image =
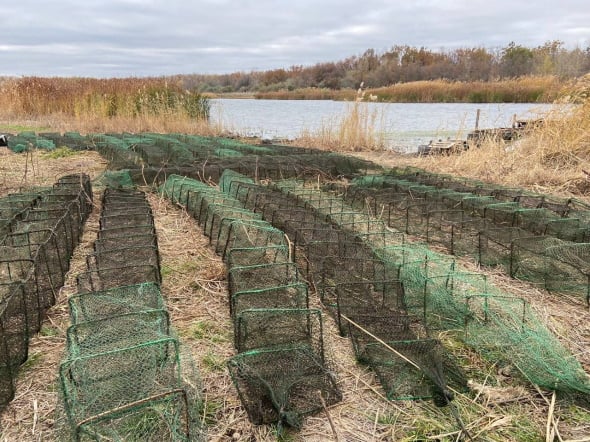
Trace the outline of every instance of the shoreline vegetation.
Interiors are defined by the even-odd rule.
[[[410,165],[442,173],[481,178],[497,183],[520,185],[545,192],[558,192],[577,195],[590,195],[590,74],[565,84],[552,77],[529,77],[497,83],[482,83],[482,88],[489,88],[480,95],[466,83],[452,83],[444,80],[401,84],[379,90],[362,88],[355,91],[347,91],[350,104],[344,116],[323,122],[319,130],[303,133],[291,144],[370,156],[383,165]],[[53,132],[77,131],[84,133],[129,132],[176,132],[214,136],[232,136],[230,129],[208,122],[209,100],[208,95],[184,91],[180,84],[164,79],[96,79],[24,77],[19,79],[0,79],[0,86],[4,99],[0,112],[0,131],[15,133],[22,131]],[[498,84],[514,95],[543,97],[578,104],[571,113],[548,115],[544,124],[534,128],[525,138],[510,146],[490,139],[479,147],[449,156],[408,157],[387,150],[382,128],[383,114],[368,105],[376,94],[394,94],[400,91],[420,99],[439,100],[452,94],[488,97],[483,101],[490,101],[493,96],[508,96],[506,92],[498,92]]]
[[[441,80],[434,80],[400,83],[385,87],[364,89],[363,101],[398,103],[550,103],[559,98],[562,90],[566,86],[564,82],[553,76],[543,76],[541,77],[524,77],[513,79],[486,82],[482,81],[469,82]],[[358,100],[358,90],[348,89],[333,90],[325,88],[304,88],[306,89],[284,90],[268,92],[257,92],[252,96],[257,99],[302,100],[325,100],[350,101]],[[224,98],[224,94],[220,94],[218,98]],[[236,97],[231,95],[227,97]]]

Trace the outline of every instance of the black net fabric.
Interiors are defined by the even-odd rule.
[[[276,422],[296,428],[300,427],[303,416],[323,410],[323,404],[331,405],[340,401],[342,397],[333,376],[326,368],[323,360],[312,348],[305,346],[289,346],[284,348],[278,347],[246,351],[235,356],[228,363],[229,369],[243,404],[251,421],[255,424],[264,424]]]
[[[92,208],[92,192],[89,176],[82,174],[62,176],[52,187],[26,193],[10,195],[1,199],[0,244],[0,410],[15,396],[14,379],[17,375],[19,366],[27,360],[29,339],[40,330],[46,309],[53,305],[69,269],[69,261],[75,247],[79,241],[83,226]]]
[[[367,211],[384,220],[389,226],[419,237],[430,244],[442,245],[452,254],[474,254],[480,264],[503,267],[510,276],[528,281],[555,293],[565,292],[589,299],[590,288],[587,273],[579,264],[569,262],[567,257],[563,258],[557,250],[572,250],[583,248],[589,237],[590,228],[587,205],[570,199],[561,199],[551,196],[528,193],[518,189],[495,187],[481,183],[458,182],[449,177],[433,175],[422,171],[397,170],[390,174],[356,178],[350,186],[331,185],[331,189],[336,190],[355,208]]]
[[[392,328],[383,327],[374,337],[367,337],[366,330],[379,322],[393,324],[409,317],[406,310],[403,285],[398,278],[400,266],[384,260],[379,255],[387,248],[404,244],[403,237],[392,233],[384,223],[352,210],[341,198],[321,193],[313,189],[298,188],[302,183],[289,181],[273,187],[248,185],[242,184],[243,179],[233,174],[229,177],[241,183],[237,186],[226,183],[225,188],[248,189],[242,192],[236,190],[236,196],[277,227],[281,227],[294,243],[294,260],[303,268],[306,278],[312,279],[324,305],[335,315],[342,334],[349,334],[358,347],[376,347],[380,357],[369,357],[370,351],[360,350],[356,356],[376,370],[389,398],[406,399],[431,397],[439,405],[446,405],[453,396],[449,387],[464,390],[466,386],[465,376],[439,345],[424,345],[422,341],[433,341],[429,338],[420,338],[408,327],[404,336],[397,335]],[[397,345],[408,356],[412,350],[416,355],[411,355],[419,364],[416,368],[375,339],[390,342],[408,340],[416,345]],[[248,309],[238,316],[239,323],[246,322]],[[450,385],[446,374],[452,370],[456,375]],[[396,383],[409,372],[407,382]],[[238,326],[238,343],[244,339]],[[422,335],[426,335],[425,327],[419,322]],[[447,362],[445,366],[439,363],[443,355]],[[230,287],[236,286],[230,273]],[[243,379],[238,380],[243,383],[254,382]],[[405,369],[403,376],[398,370]]]

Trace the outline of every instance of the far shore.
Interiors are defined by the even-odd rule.
[[[229,92],[216,92],[206,91],[202,94],[209,98],[248,99],[306,100],[364,101],[394,103],[551,103],[564,95],[566,86],[563,82],[555,77],[524,77],[510,80],[465,82],[442,80],[418,81],[394,84],[386,87],[359,89],[344,88],[340,89],[318,88],[313,87],[305,88],[285,88],[273,90],[259,91]]]

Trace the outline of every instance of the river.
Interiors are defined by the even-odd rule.
[[[460,103],[374,103],[360,103],[366,107],[367,114],[376,116],[376,125],[386,141],[387,147],[404,152],[412,152],[417,150],[417,146],[438,139],[466,139],[467,133],[475,128],[477,110],[480,109],[479,128],[510,127],[515,115],[519,119],[539,118],[553,107],[549,104],[513,103],[494,103],[482,104]],[[244,136],[253,136],[276,139],[295,139],[305,131],[313,133],[323,126],[335,127],[340,119],[349,111],[353,103],[327,100],[266,100],[244,99],[211,99],[211,121],[222,126],[227,131]]]

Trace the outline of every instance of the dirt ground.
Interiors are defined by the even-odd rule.
[[[226,360],[234,353],[232,324],[230,320],[225,268],[221,260],[210,247],[198,224],[184,211],[153,193],[148,197],[154,213],[160,251],[163,280],[162,287],[174,328],[190,353],[202,378],[205,416],[209,441],[376,441],[461,440],[465,438],[453,413],[457,414],[474,441],[542,441],[553,430],[554,440],[590,441],[590,413],[566,401],[558,400],[552,405],[550,392],[538,390],[510,373],[509,368],[484,361],[476,354],[447,336],[440,338],[456,345],[453,349],[473,381],[473,391],[457,397],[452,407],[438,408],[428,401],[388,401],[374,375],[355,360],[349,339],[339,335],[335,322],[324,309],[324,333],[329,359],[344,396],[342,402],[304,420],[303,429],[279,434],[275,426],[253,426],[242,407],[225,365]],[[84,257],[90,252],[98,230],[100,188],[95,187],[95,207],[85,227],[83,238],[74,254],[67,280],[56,305],[49,310],[41,332],[31,339],[29,360],[20,369],[16,397],[0,415],[0,442],[58,440],[55,423],[55,409],[58,401],[56,379],[60,360],[64,354],[66,330],[69,324],[67,297],[76,292],[75,276],[84,270]],[[498,285],[530,301],[534,310],[567,348],[590,370],[590,323],[587,310],[580,300],[553,296],[501,274],[485,271],[466,258],[460,263],[472,270],[483,271]],[[84,171],[96,179],[105,168],[105,162],[94,152],[84,152],[68,158],[48,159],[39,154],[16,154],[0,151],[0,195],[16,191],[22,186],[51,185],[60,175]],[[323,308],[313,291],[310,302],[314,307]]]

